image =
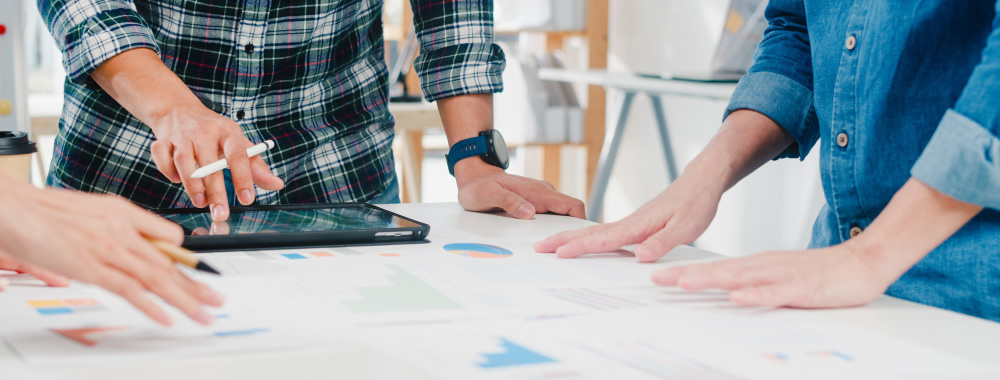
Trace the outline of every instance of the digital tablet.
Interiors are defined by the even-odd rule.
[[[346,245],[418,243],[425,242],[431,226],[368,204],[350,203],[346,204],[316,204],[231,206],[229,220],[225,222],[212,222],[208,208],[159,209],[154,212],[180,225],[185,233],[183,247],[196,251]]]

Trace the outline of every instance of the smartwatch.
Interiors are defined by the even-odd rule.
[[[446,157],[448,165],[449,171],[454,177],[454,167],[460,161],[467,158],[478,156],[488,164],[501,168],[505,170],[509,167],[509,157],[507,147],[505,141],[499,131],[493,130],[480,132],[478,136],[460,141],[452,146]]]

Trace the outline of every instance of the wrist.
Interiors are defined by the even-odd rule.
[[[730,187],[731,175],[732,172],[731,167],[717,157],[703,153],[694,159],[683,171],[677,181],[692,181],[698,184],[698,187],[719,197]]]
[[[172,102],[174,103],[154,106],[152,111],[148,113],[145,122],[155,135],[160,136],[170,128],[175,125],[182,124],[182,120],[204,112],[213,112],[199,102]]]
[[[474,178],[485,174],[502,173],[505,171],[498,167],[488,164],[480,157],[469,157],[456,163],[454,167],[454,173],[456,180],[460,184],[469,178]]]
[[[858,257],[858,259],[866,265],[874,276],[887,288],[907,270],[913,265],[903,258],[907,255],[894,255],[890,253],[900,253],[899,249],[907,249],[903,247],[896,247],[876,231],[866,231],[842,244]]]

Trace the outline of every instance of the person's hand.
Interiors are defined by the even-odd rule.
[[[0,253],[0,270],[11,271],[30,275],[44,282],[47,286],[60,287],[65,287],[69,285],[69,280],[62,276],[56,274],[44,269],[21,263],[17,260],[4,254]],[[7,279],[0,279],[0,292],[7,284]]]
[[[275,176],[260,156],[248,157],[245,150],[254,145],[244,136],[240,127],[235,122],[212,111],[199,104],[187,107],[180,107],[158,119],[151,127],[157,139],[151,146],[152,159],[161,173],[173,182],[183,184],[195,207],[209,206],[213,221],[223,221],[228,218],[229,210],[223,174],[218,172],[201,179],[190,178],[191,174],[198,168],[223,158],[227,158],[236,197],[241,204],[248,205],[254,201],[255,185],[267,190],[278,190],[284,187],[282,180]]]
[[[0,255],[18,260],[21,270],[37,275],[53,286],[63,284],[44,271],[40,272],[33,268],[41,268],[75,280],[100,286],[121,296],[151,318],[164,325],[172,324],[167,314],[145,294],[148,290],[201,324],[208,324],[213,320],[203,306],[221,306],[223,297],[202,284],[192,280],[179,271],[173,262],[151,245],[146,239],[153,238],[180,245],[183,238],[181,228],[116,196],[97,195],[50,189],[36,189],[27,184],[3,183],[4,191],[0,193],[0,207],[4,212],[0,217]]]
[[[679,245],[691,243],[706,230],[715,215],[722,192],[712,190],[712,186],[701,186],[699,180],[688,180],[683,176],[671,186],[632,214],[620,221],[557,234],[535,244],[535,251],[543,253],[554,253],[561,258],[574,258],[585,254],[607,252],[615,250],[627,245],[640,244],[635,251],[636,257],[643,262],[655,261]]]
[[[466,210],[484,212],[502,210],[515,217],[522,219],[532,219],[536,213],[552,213],[585,219],[585,210],[583,202],[559,192],[550,184],[546,182],[508,174],[498,167],[489,165],[477,158],[470,158],[458,162],[454,168],[459,191],[459,202]]]
[[[899,275],[899,271],[886,270],[885,265],[873,256],[864,254],[854,245],[849,242],[828,248],[800,251],[785,251],[767,252],[745,257],[664,269],[653,273],[652,278],[656,284],[667,286],[678,286],[687,290],[720,289],[730,291],[730,298],[737,304],[749,306],[760,306],[808,308],[829,308],[858,306],[868,304],[885,292],[888,287]]]
[[[192,230],[191,234],[195,236],[222,235],[230,235],[230,227],[227,221],[213,221],[208,228],[202,227],[198,227]]]

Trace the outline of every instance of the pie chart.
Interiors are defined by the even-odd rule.
[[[448,252],[456,255],[465,256],[473,258],[481,258],[486,259],[511,257],[514,253],[504,248],[485,244],[463,243],[456,243],[454,244],[448,244],[443,247]]]

